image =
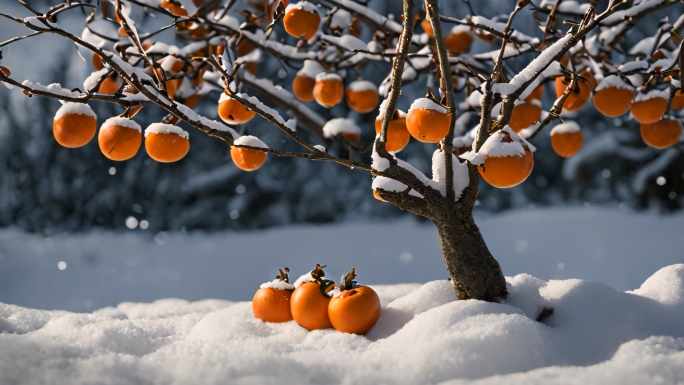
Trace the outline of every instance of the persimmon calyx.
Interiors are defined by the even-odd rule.
[[[341,292],[348,290],[351,290],[357,287],[359,287],[358,283],[354,279],[356,276],[355,268],[353,268],[344,276],[342,276],[340,282],[339,287]]]
[[[289,281],[289,275],[290,269],[287,267],[284,268],[284,273],[282,269],[279,269],[279,275],[275,277],[278,279],[287,283],[291,283]]]

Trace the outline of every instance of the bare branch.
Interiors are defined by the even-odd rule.
[[[445,175],[446,185],[446,196],[448,200],[452,201],[456,198],[453,183],[453,143],[454,129],[456,117],[456,105],[454,97],[451,75],[451,69],[444,39],[444,35],[441,27],[441,23],[439,17],[439,8],[437,0],[425,0],[425,6],[428,18],[434,33],[439,63],[440,75],[440,88],[446,97],[448,110],[451,117],[449,131],[440,144],[444,153],[446,171]]]
[[[44,32],[37,31],[39,32],[34,32],[29,34],[13,38],[6,41],[2,43],[0,43],[0,48],[10,44],[17,41],[39,35],[43,33]]]

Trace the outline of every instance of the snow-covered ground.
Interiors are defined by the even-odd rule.
[[[11,229],[0,230],[0,302],[41,309],[88,311],[126,301],[147,302],[162,298],[179,298],[193,301],[211,298],[231,300],[250,300],[259,284],[274,278],[279,267],[289,266],[295,276],[309,271],[318,263],[328,264],[327,275],[336,280],[353,267],[357,268],[360,281],[376,284],[418,283],[447,278],[436,229],[433,224],[407,220],[395,222],[357,222],[316,226],[295,226],[250,232],[188,233],[152,234],[140,229],[124,233],[92,232],[88,234],[40,236],[27,234]],[[635,289],[659,268],[676,263],[684,263],[684,213],[665,216],[608,209],[579,208],[534,209],[476,218],[490,249],[508,276],[524,273],[546,280],[575,278],[598,281],[619,290]]]
[[[246,233],[189,233],[145,235],[143,230],[122,234],[101,232],[45,238],[8,229],[0,231],[0,303],[0,339],[0,384],[95,384],[358,383],[653,384],[681,384],[684,378],[684,240],[680,234],[684,224],[684,215],[662,216],[592,208],[564,208],[521,211],[476,219],[509,280],[510,299],[500,304],[456,300],[442,262],[434,226],[410,221],[293,227]],[[272,279],[277,268],[288,265],[296,276],[312,268],[317,262],[329,264],[328,275],[333,278],[355,266],[363,283],[371,283],[381,295],[383,311],[377,325],[364,338],[328,330],[309,332],[293,323],[267,324],[252,318],[250,302],[232,302],[249,299],[260,283]],[[534,320],[544,306],[554,308],[554,314],[542,324]],[[90,311],[77,314],[62,310],[34,310],[30,308]]]

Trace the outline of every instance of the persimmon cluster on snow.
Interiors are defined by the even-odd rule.
[[[262,284],[252,300],[252,310],[255,317],[266,322],[287,322],[293,320],[301,326],[311,331],[332,328],[342,332],[362,335],[367,333],[375,324],[380,316],[381,306],[377,293],[371,287],[359,285],[354,280],[357,272],[353,268],[348,274],[342,277],[339,284],[325,278],[325,274],[323,270],[326,266],[317,265],[315,269],[299,278],[294,284],[289,282],[289,269],[281,270],[275,280]]]

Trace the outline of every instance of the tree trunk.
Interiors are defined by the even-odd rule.
[[[488,249],[472,215],[472,211],[458,210],[454,207],[441,212],[439,217],[433,219],[437,226],[441,241],[441,245],[447,269],[451,277],[456,295],[460,300],[475,299],[493,302],[506,298],[508,294],[506,287],[506,283],[499,264],[492,255]]]

